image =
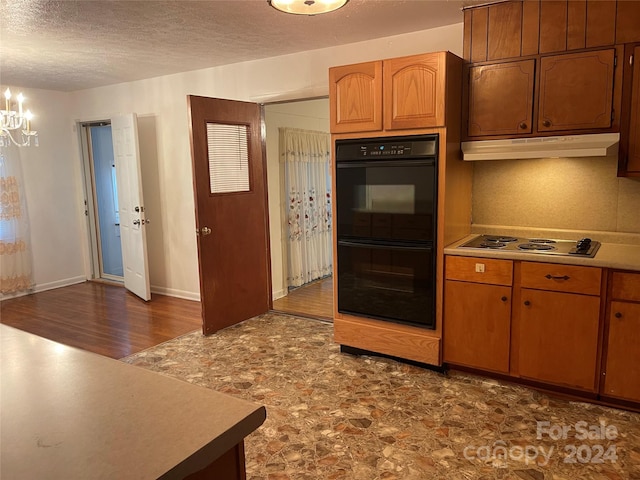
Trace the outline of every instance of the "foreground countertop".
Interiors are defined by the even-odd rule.
[[[472,256],[471,257],[505,259],[574,265],[610,268],[640,271],[640,245],[609,243],[603,242],[593,259],[577,256],[547,255],[536,253],[528,253],[487,249],[457,248],[458,246],[467,242],[478,236],[477,234],[472,234],[444,248],[444,255]]]
[[[60,344],[4,325],[0,325],[1,373],[1,456],[0,477],[14,480],[47,478],[66,479],[168,479],[181,478],[202,469],[240,442],[263,423],[267,413],[262,406],[111,359]]]

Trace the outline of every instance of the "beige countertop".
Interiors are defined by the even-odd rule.
[[[264,422],[267,414],[264,407],[205,388],[193,385],[111,359],[63,345],[4,325],[0,325],[1,375],[0,432],[1,450],[0,477],[14,480],[29,479],[178,479],[202,469],[240,442]]]
[[[578,265],[640,271],[640,245],[602,242],[602,243],[594,258],[588,258],[576,256],[548,255],[537,253],[529,253],[472,248],[474,249],[455,248],[479,235],[472,234],[444,248],[444,255],[472,256],[470,257],[507,259],[573,265]]]

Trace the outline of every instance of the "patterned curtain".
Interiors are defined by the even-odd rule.
[[[287,211],[288,215],[288,274],[287,283],[289,287],[296,287],[332,274],[331,186],[329,172],[330,148],[330,137],[329,133],[287,128],[280,128],[280,157],[285,166],[285,182],[288,199]]]
[[[29,228],[23,185],[19,151],[17,147],[0,147],[0,294],[9,294],[33,288],[32,265],[29,232]]]

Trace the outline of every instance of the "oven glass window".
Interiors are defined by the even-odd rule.
[[[338,308],[340,312],[433,327],[433,305],[434,299],[433,270],[433,249],[426,247],[414,247],[391,245],[369,245],[346,241],[338,241],[338,248]]]
[[[431,164],[405,162],[403,165],[389,166],[387,162],[365,162],[354,164],[339,164],[336,177],[337,193],[337,212],[338,236],[342,238],[347,237],[377,239],[386,239],[416,241],[431,241],[434,237],[435,187],[435,166]]]

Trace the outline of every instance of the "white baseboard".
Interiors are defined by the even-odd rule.
[[[283,297],[287,295],[287,291],[283,289],[280,289],[280,290],[272,292],[272,300],[276,300]]]
[[[83,275],[59,280],[42,284],[36,284],[32,289],[25,291],[17,292],[13,294],[1,295],[0,297],[0,301],[23,296],[31,294],[68,286],[80,283],[87,281],[87,278]]]
[[[200,301],[200,292],[192,292],[179,290],[175,289],[151,285],[151,292],[154,293],[189,300]]]

